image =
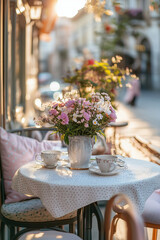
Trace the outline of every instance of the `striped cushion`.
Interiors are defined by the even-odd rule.
[[[41,222],[50,221],[61,220],[70,219],[74,217],[76,217],[77,212],[75,211],[64,216],[59,218],[54,218],[46,209],[42,204],[41,200],[39,199],[30,199],[32,200],[27,200],[25,201],[7,204],[3,204],[1,208],[1,211],[2,215],[11,220],[25,222]]]

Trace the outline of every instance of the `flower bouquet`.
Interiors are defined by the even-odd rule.
[[[92,152],[92,137],[98,134],[103,134],[102,130],[111,122],[116,121],[116,114],[114,109],[111,104],[110,99],[107,93],[93,93],[89,101],[84,98],[76,98],[71,95],[69,98],[65,98],[56,102],[52,102],[48,104],[45,108],[45,114],[34,121],[39,125],[43,125],[47,123],[55,127],[56,131],[61,134],[62,138],[68,146],[68,152],[70,163],[71,169],[88,169],[90,157]]]
[[[36,124],[41,126],[47,123],[52,126],[54,126],[57,132],[60,133],[66,144],[69,144],[69,136],[88,136],[92,137],[98,134],[103,134],[102,131],[110,122],[114,122],[116,119],[116,114],[114,109],[111,104],[110,99],[107,93],[97,93],[99,92],[91,94],[90,100],[86,100],[85,98],[76,98],[70,94],[70,97],[54,102],[50,102],[45,107],[44,114],[36,119],[35,120]]]

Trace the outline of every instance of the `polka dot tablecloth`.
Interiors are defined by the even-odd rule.
[[[126,158],[128,169],[123,170],[119,174],[111,176],[101,176],[91,173],[87,170],[71,170],[66,167],[58,167],[55,169],[47,169],[42,167],[38,167],[34,161],[21,167],[16,173],[13,178],[12,185],[13,189],[19,192],[36,197],[39,197],[46,208],[55,218],[57,218],[90,204],[97,201],[110,199],[114,195],[118,193],[125,193],[137,207],[141,214],[142,213],[145,202],[152,192],[156,189],[160,188],[160,166],[153,163],[141,160]]]

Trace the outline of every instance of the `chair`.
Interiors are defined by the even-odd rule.
[[[104,228],[104,233],[105,237],[104,240],[113,240],[114,231],[112,230],[116,227],[117,221],[117,219],[121,218],[122,219],[127,223],[127,240],[145,240],[144,230],[144,226],[142,218],[138,215],[132,203],[131,202],[125,195],[121,194],[116,194],[118,195],[113,196],[107,203],[105,211]],[[15,236],[12,240],[25,240],[29,239],[31,240],[35,239],[44,240],[55,240],[59,239],[70,240],[83,240],[77,236],[73,234],[67,233],[60,231],[50,231],[42,230],[38,231],[34,230],[35,231],[26,232],[26,230],[23,230]],[[116,214],[112,221],[109,219],[111,219],[111,215],[112,209]],[[126,206],[127,203],[127,208]]]
[[[118,194],[114,196],[107,202],[107,204],[105,212],[105,221],[104,219],[105,225],[104,224],[105,234],[105,240],[112,240],[117,226],[117,221],[118,219],[122,219],[126,222],[127,226],[127,240],[145,240],[144,227],[143,221],[142,219],[137,213],[132,203],[131,202],[125,195],[121,194]],[[112,210],[116,213],[111,222],[111,217]]]
[[[4,183],[3,173],[1,165],[1,161],[0,160],[1,188],[1,205],[2,203],[0,216],[1,220],[1,240],[4,240],[4,231],[5,225],[8,227],[9,231],[9,238],[12,239],[15,234],[16,230],[18,231],[20,227],[25,228],[29,230],[37,228],[52,228],[58,226],[68,225],[69,223],[69,230],[70,232],[74,232],[74,223],[76,222],[77,218],[77,212],[75,211],[60,218],[53,218],[51,215],[45,208],[40,200],[41,199],[31,199],[23,201],[6,204],[4,203],[6,198],[5,194]],[[30,133],[37,130],[37,128],[28,128],[24,129],[19,129],[11,131],[10,132],[14,133],[18,133],[22,135],[23,135],[29,132]],[[46,132],[51,130],[51,128],[39,128],[38,130]]]
[[[151,195],[147,200],[145,204],[143,214],[142,214],[144,221],[145,226],[148,228],[153,228],[152,240],[157,240],[157,237],[158,229],[160,229],[160,189],[155,191],[151,194]]]

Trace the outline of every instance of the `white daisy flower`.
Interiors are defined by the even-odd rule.
[[[93,125],[98,125],[98,123],[96,119],[93,120]]]
[[[103,116],[102,114],[98,114],[96,115],[98,120],[100,120],[104,117]]]

